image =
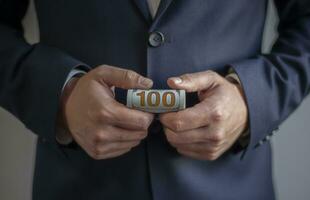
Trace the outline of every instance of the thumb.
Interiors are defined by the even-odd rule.
[[[222,80],[220,76],[215,72],[211,71],[203,71],[205,72],[200,72],[189,74],[185,74],[178,77],[172,77],[167,80],[167,83],[171,88],[176,89],[182,89],[187,91],[185,92],[195,92],[207,89],[212,86],[217,85]]]
[[[100,67],[98,75],[99,75],[99,79],[103,80],[103,82],[110,86],[113,86],[118,87],[124,89],[129,89],[133,88],[140,89],[148,89],[152,87],[153,83],[151,79],[144,77],[141,75],[133,71],[115,67],[105,65]]]

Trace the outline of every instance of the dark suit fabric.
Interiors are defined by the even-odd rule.
[[[279,36],[271,52],[265,56],[261,52],[262,35],[265,21],[267,0],[238,0],[232,1],[216,0],[162,0],[156,17],[152,22],[145,0],[35,0],[40,30],[40,43],[31,46],[24,40],[21,22],[28,4],[27,0],[0,0],[0,105],[13,114],[38,136],[37,152],[33,190],[33,198],[41,200],[58,199],[144,199],[168,200],[172,199],[253,200],[274,200],[271,166],[271,148],[269,142],[261,142],[291,114],[309,92],[310,80],[310,0],[275,0],[280,20],[278,28]],[[150,128],[148,137],[137,147],[125,155],[112,159],[96,161],[92,159],[79,147],[75,148],[59,146],[55,140],[55,127],[60,94],[68,73],[77,66],[93,68],[101,64],[106,64],[130,69],[154,79],[154,88],[167,89],[166,81],[167,77],[207,70],[213,70],[225,76],[231,66],[240,78],[244,89],[249,110],[250,143],[246,149],[235,152],[230,150],[216,161],[203,161],[195,160],[179,155],[168,143],[163,133],[161,125],[156,120]],[[148,46],[148,35],[154,31],[159,31],[165,36],[165,42],[157,48]],[[117,90],[117,100],[124,103],[126,91]],[[188,94],[189,106],[198,102],[195,94]]]

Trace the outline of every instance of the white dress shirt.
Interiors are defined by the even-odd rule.
[[[154,18],[156,14],[161,0],[147,0],[150,13],[153,18]]]

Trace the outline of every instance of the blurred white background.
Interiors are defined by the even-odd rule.
[[[310,200],[310,155],[310,100],[308,97],[294,114],[280,126],[280,131],[276,133],[272,140],[274,152],[274,179],[277,196],[279,200]],[[32,179],[35,154],[36,136],[24,128],[22,124],[7,112],[0,108],[0,200],[31,200]],[[269,11],[265,31],[263,48],[264,52],[268,52],[276,36],[276,29],[277,17],[272,2],[269,7]],[[29,10],[25,19],[24,24],[26,29],[25,36],[30,43],[38,42],[38,27],[34,10],[33,3],[31,3]],[[255,23],[255,18],[252,22]]]

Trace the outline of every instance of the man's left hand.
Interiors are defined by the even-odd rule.
[[[167,113],[160,115],[160,120],[164,127],[166,137],[169,142],[179,153],[189,157],[201,160],[214,160],[218,158],[232,146],[244,131],[247,127],[247,118],[248,113],[246,104],[241,86],[226,79],[215,72],[211,71],[205,71],[196,73],[183,75],[179,77],[175,77],[169,78],[167,82],[169,86],[174,89],[183,89],[187,92],[198,92],[200,102],[194,106],[178,112]]]

